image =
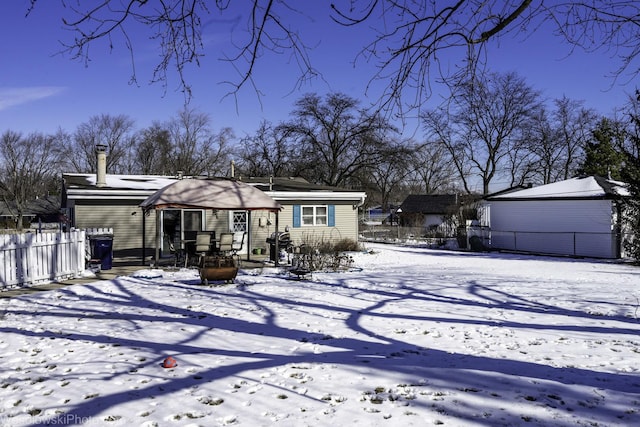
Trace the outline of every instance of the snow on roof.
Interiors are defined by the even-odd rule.
[[[537,199],[556,198],[560,199],[575,198],[596,198],[610,196],[620,196],[625,197],[630,195],[625,183],[609,180],[600,177],[590,176],[586,177],[575,178],[513,192],[496,195],[489,198],[494,200],[503,199]]]
[[[177,181],[177,177],[149,175],[122,175],[106,174],[106,188],[117,189],[142,190],[158,190]],[[64,174],[64,177],[71,186],[82,187],[95,187],[97,178],[95,174],[78,173],[74,174]]]

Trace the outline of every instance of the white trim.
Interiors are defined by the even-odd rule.
[[[367,194],[363,192],[343,192],[321,191],[295,192],[271,191],[266,191],[265,193],[277,201],[294,201],[299,200],[320,201],[324,200],[341,201],[363,201]]]
[[[298,200],[319,201],[323,200],[342,201],[363,201],[366,196],[365,192],[336,192],[326,191],[321,192],[312,191],[308,192],[264,192],[277,201],[293,201]],[[107,199],[144,200],[158,190],[109,190],[67,189],[67,196],[69,200]]]
[[[300,204],[300,227],[316,227],[320,226],[323,227],[327,227],[329,223],[329,209],[327,204],[317,204],[313,205],[307,204]],[[313,224],[305,224],[304,217],[308,217],[311,216]],[[306,208],[312,208],[313,210],[311,215],[305,215],[304,210]],[[324,208],[324,215],[318,214],[318,208]],[[318,218],[324,218],[325,222],[323,223],[318,223]]]
[[[115,199],[138,200],[144,200],[148,197],[156,192],[158,190],[97,190],[75,189],[67,189],[67,198],[70,200],[83,200],[100,198],[98,199]]]

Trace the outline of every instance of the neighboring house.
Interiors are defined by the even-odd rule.
[[[596,176],[577,178],[511,192],[503,192],[484,197],[489,211],[490,243],[492,249],[521,251],[534,253],[607,258],[620,258],[623,254],[623,240],[622,225],[624,200],[629,194],[625,184]]]
[[[276,221],[275,214],[264,211],[218,211],[170,209],[162,210],[157,225],[155,215],[144,215],[139,204],[158,190],[182,178],[174,176],[120,175],[67,173],[63,175],[62,207],[67,209],[73,228],[112,228],[114,256],[142,256],[144,247],[145,255],[151,256],[155,245],[156,227],[160,227],[161,236],[166,236],[162,250],[164,254],[169,254],[169,241],[175,245],[184,237],[184,231],[197,230],[214,230],[218,233],[227,232],[248,232],[241,254],[253,248],[269,249],[266,240],[275,230]],[[279,231],[289,230],[293,244],[299,244],[308,241],[351,239],[357,242],[358,234],[358,209],[364,202],[367,195],[363,192],[315,185],[299,178],[237,178],[263,191],[282,205],[283,209],[278,215]]]
[[[448,235],[453,235],[456,228],[460,225],[459,222],[466,207],[470,207],[474,202],[475,198],[471,196],[463,196],[455,194],[444,194],[440,195],[411,195],[407,196],[400,206],[398,212],[402,226],[422,227],[426,231],[436,231]],[[475,219],[469,217],[464,219]]]
[[[360,219],[362,224],[371,226],[386,225],[397,225],[398,219],[396,213],[398,206],[391,204],[385,209],[381,206],[368,207],[361,212],[361,217]]]
[[[57,228],[64,224],[64,217],[60,211],[60,196],[49,196],[38,198],[30,202],[24,207],[23,214],[23,229],[34,228]],[[0,201],[0,227],[7,229],[15,229],[17,217],[17,207],[14,202],[8,202]]]

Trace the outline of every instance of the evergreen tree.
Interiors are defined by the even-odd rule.
[[[582,175],[598,175],[618,180],[622,179],[621,173],[625,163],[625,156],[621,149],[623,134],[609,119],[603,118],[596,129],[592,133],[592,139],[585,145],[585,157],[578,171]]]
[[[625,164],[622,170],[622,177],[623,181],[629,184],[629,189],[631,196],[626,205],[626,232],[630,234],[630,238],[625,239],[626,243],[625,248],[632,257],[640,262],[640,107],[640,91],[636,90],[636,102],[631,105],[630,117],[631,121],[628,136],[627,143],[623,148],[623,152],[625,159]]]

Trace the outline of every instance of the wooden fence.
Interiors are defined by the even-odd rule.
[[[10,288],[32,285],[41,282],[46,282],[79,276],[85,269],[85,256],[87,249],[86,234],[85,230],[75,230],[68,232],[49,232],[0,235],[0,291]]]

